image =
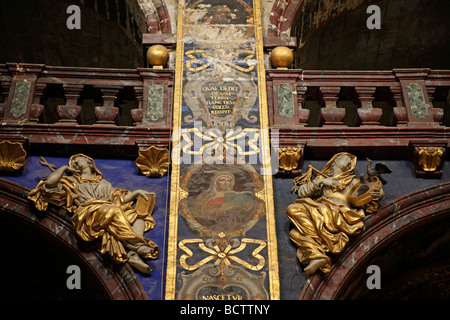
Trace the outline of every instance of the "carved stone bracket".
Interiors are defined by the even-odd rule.
[[[447,146],[447,142],[432,142],[414,141],[410,141],[410,147],[412,151],[412,160],[414,164],[416,176],[418,177],[431,178],[439,178],[442,176],[442,172],[445,156]]]

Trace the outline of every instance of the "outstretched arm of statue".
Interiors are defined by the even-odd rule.
[[[298,190],[298,194],[299,198],[310,197],[316,194],[321,190],[323,186],[327,186],[333,188],[337,188],[340,184],[338,180],[334,178],[330,177],[326,178],[319,178],[309,183],[300,186]]]
[[[56,188],[61,179],[64,173],[71,174],[79,172],[79,170],[77,170],[69,166],[65,165],[56,170],[49,175],[46,181],[45,186],[48,188]]]
[[[145,200],[149,200],[148,199],[147,195],[152,193],[149,192],[144,190],[135,190],[135,191],[128,193],[124,198],[124,202],[130,202],[137,198],[139,196],[145,197],[144,198]]]
[[[298,190],[298,194],[299,198],[311,197],[319,191],[321,187],[317,180],[314,180],[314,181],[301,185]]]

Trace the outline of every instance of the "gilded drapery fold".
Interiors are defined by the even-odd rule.
[[[294,226],[290,233],[290,238],[298,248],[297,257],[302,264],[308,264],[314,260],[322,259],[326,262],[319,267],[325,273],[330,271],[330,259],[326,253],[338,254],[342,252],[349,240],[349,237],[357,234],[362,230],[364,225],[363,221],[367,205],[378,201],[385,197],[378,179],[366,180],[374,183],[375,187],[380,188],[378,199],[371,197],[372,188],[369,193],[361,195],[357,192],[362,181],[353,174],[356,164],[356,157],[344,152],[334,155],[321,172],[310,166],[307,172],[294,180],[294,189],[298,194],[299,198],[287,208],[287,216]],[[340,157],[347,157],[349,163],[339,164],[341,171],[335,174],[336,163]],[[325,179],[333,179],[333,184],[323,185]],[[312,179],[314,173],[316,178]]]
[[[359,233],[363,227],[363,219],[365,215],[363,210],[350,209],[346,205],[338,204],[325,197],[320,198],[316,200],[309,198],[297,199],[294,204],[288,207],[288,217],[293,224],[295,228],[290,234],[291,240],[297,245],[298,249],[297,256],[302,264],[307,264],[310,260],[323,258],[328,262],[320,269],[324,272],[329,272],[330,264],[330,258],[325,254],[328,252],[335,254],[340,254],[349,240],[349,236]]]
[[[109,253],[112,260],[119,263],[127,261],[128,257],[126,248],[137,250],[144,244],[153,248],[158,248],[152,241],[136,234],[133,230],[132,225],[139,218],[145,222],[144,232],[151,229],[156,225],[152,215],[156,200],[156,195],[147,193],[147,199],[138,199],[139,206],[132,207],[133,201],[125,202],[125,197],[130,191],[113,188],[109,182],[105,180],[99,175],[91,179],[87,179],[74,175],[72,176],[63,176],[56,187],[50,189],[46,185],[46,179],[41,180],[36,187],[29,193],[28,198],[34,202],[37,209],[44,212],[50,203],[60,206],[65,205],[68,211],[73,213],[72,223],[78,236],[85,241],[93,241],[101,238],[101,254]],[[158,249],[147,254],[146,258],[158,258]]]

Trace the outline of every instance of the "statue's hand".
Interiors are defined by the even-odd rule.
[[[126,195],[124,201],[127,202],[132,201],[140,196],[142,196],[145,200],[149,200],[148,195],[153,194],[149,192],[144,190],[138,189]]]
[[[319,179],[319,185],[333,187],[331,188],[336,188],[340,186],[341,184],[338,179],[332,178],[334,177],[328,177],[330,178],[325,178]]]
[[[81,171],[70,166],[65,166],[64,171],[67,174],[81,173]]]
[[[148,196],[150,193],[144,190],[139,190],[141,189],[135,191],[136,195],[135,198],[139,197],[137,196],[141,196],[146,200],[148,200]]]
[[[375,188],[371,193],[372,198],[376,201],[379,201],[384,199],[384,194],[383,190],[379,188]]]

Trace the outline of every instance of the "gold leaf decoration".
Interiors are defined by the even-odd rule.
[[[135,162],[138,167],[143,174],[148,177],[162,177],[167,173],[170,161],[169,160],[169,150],[162,148],[158,148],[154,146],[149,146],[151,147],[139,151],[139,155]]]
[[[279,150],[279,168],[288,171],[290,171],[298,168],[299,164],[299,160],[301,159],[302,155],[302,151],[303,151],[301,147],[281,147]]]
[[[429,172],[436,171],[439,166],[440,166],[441,162],[442,159],[445,152],[445,149],[441,147],[420,147],[418,148],[419,156],[419,164],[422,169]]]
[[[25,164],[26,152],[23,148],[22,144],[17,142],[3,141],[0,144],[0,171],[8,171],[10,172],[17,171],[24,167]]]

